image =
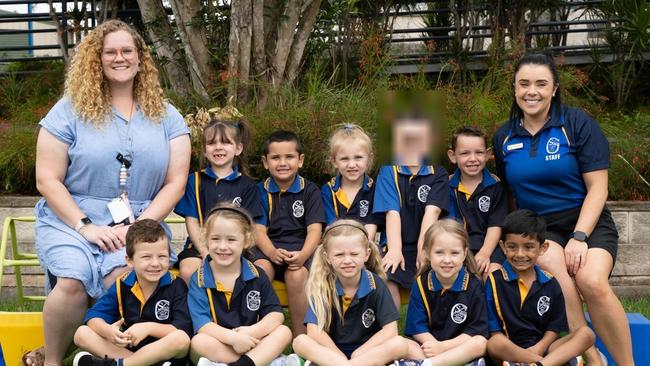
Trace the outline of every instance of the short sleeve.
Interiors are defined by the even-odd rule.
[[[262,212],[261,216],[256,220],[256,223],[265,226],[269,226],[269,219],[268,215],[269,209],[269,199],[272,199],[268,195],[266,190],[264,189],[263,182],[259,182],[257,185],[258,194],[260,201],[259,201],[261,206]]]
[[[333,206],[337,203],[333,199],[332,190],[329,184],[324,184],[321,189],[321,195],[323,203],[324,208],[325,220],[326,224],[328,225],[335,221],[337,217]]]
[[[597,122],[582,111],[576,111],[575,131],[574,135],[576,152],[580,171],[580,173],[585,173],[598,170],[608,169],[610,165],[609,154],[609,144],[605,136],[599,126]]]
[[[495,300],[493,294],[494,290],[492,286],[492,281],[494,281],[493,273],[490,273],[485,285],[485,294],[486,306],[488,325],[488,330],[490,333],[495,332],[500,332],[502,331],[497,314]]]
[[[39,125],[47,130],[51,134],[61,141],[70,146],[76,138],[76,130],[75,125],[77,118],[74,113],[72,105],[69,97],[64,97],[57,102],[47,114],[39,123]]]
[[[399,320],[400,315],[399,314],[392,299],[389,289],[382,279],[375,275],[375,280],[377,284],[377,288],[375,289],[376,303],[376,308],[377,320],[380,326],[383,327],[388,324]],[[380,284],[379,281],[383,281]]]
[[[258,189],[256,184],[252,181],[247,185],[242,193],[242,207],[246,209],[252,217],[255,222],[262,216],[262,209],[260,201],[260,197]]]
[[[121,317],[118,306],[116,285],[114,283],[103,296],[102,295],[96,303],[88,310],[84,319],[84,325],[90,320],[94,318],[102,318],[106,323],[111,324],[117,322]]]
[[[197,271],[191,277],[187,300],[187,304],[193,325],[193,329],[195,334],[206,324],[212,322],[211,311],[207,296],[206,289],[199,287],[198,282]]]
[[[405,335],[412,336],[417,334],[430,333],[430,330],[428,324],[428,317],[422,296],[417,281],[415,281],[412,286],[407,310],[405,328]]]
[[[175,107],[170,104],[167,104],[167,113],[162,122],[166,135],[168,140],[171,140],[182,135],[191,133],[184,120],[182,115],[178,111]]]
[[[314,311],[313,311],[312,307],[308,305],[304,320],[304,324],[318,324],[317,318]]]
[[[493,202],[491,204],[488,213],[488,227],[501,227],[508,213],[508,207],[506,197],[506,193],[503,185],[498,181],[494,186]]]
[[[450,199],[449,190],[449,180],[447,171],[443,167],[439,165],[435,167],[435,178],[431,185],[430,190],[427,196],[427,200],[426,205],[432,205],[438,207],[442,212],[440,218],[449,212]]]
[[[382,166],[378,174],[373,203],[373,213],[384,213],[390,211],[400,211],[401,205],[399,196],[396,185],[396,178],[392,166]]]
[[[322,199],[318,188],[315,184],[310,182],[305,188],[305,193],[304,197],[306,202],[304,202],[305,208],[305,223],[307,226],[316,223],[325,223],[325,217]]]
[[[257,269],[259,273],[258,281],[260,281],[260,288],[261,296],[263,300],[259,310],[259,317],[262,318],[270,313],[274,312],[278,312],[282,313],[283,311],[276,293],[272,286],[271,282],[262,269],[258,267]]]
[[[552,305],[551,313],[548,319],[548,323],[546,331],[552,331],[557,333],[568,332],[568,327],[564,297],[559,284],[555,278],[552,278],[547,285],[552,287],[554,296],[551,297]]]
[[[463,333],[472,336],[479,335],[488,338],[488,323],[487,310],[483,293],[482,288],[477,278],[473,278],[469,281],[474,282],[470,287],[470,308],[468,312],[468,318]]]
[[[508,186],[507,179],[505,172],[504,158],[503,153],[503,149],[504,137],[502,137],[499,129],[494,136],[492,141],[494,158],[495,158],[495,163],[496,173],[505,186]]]
[[[198,219],[199,215],[195,189],[196,185],[196,173],[191,173],[188,177],[184,195],[183,196],[176,206],[174,210],[175,213],[183,217],[192,217]]]
[[[188,290],[187,286],[181,277],[175,279],[172,285],[174,288],[174,296],[172,300],[172,325],[178,329],[184,331],[191,337],[193,333],[192,322],[189,312],[187,300]]]

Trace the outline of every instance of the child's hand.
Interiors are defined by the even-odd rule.
[[[271,261],[272,262],[276,264],[280,265],[284,263],[287,256],[287,251],[281,248],[274,248],[272,252],[268,256]]]
[[[111,334],[109,338],[110,340],[115,346],[124,348],[128,346],[131,342],[130,336],[120,331],[120,327],[125,323],[123,318],[110,325],[111,327]]]
[[[234,332],[231,338],[231,345],[236,353],[243,354],[247,352],[256,346],[259,342],[259,340],[249,335],[238,332]]]
[[[441,353],[442,350],[438,341],[434,340],[429,340],[431,341],[424,342],[421,346],[426,358],[430,358],[435,356]]]
[[[481,273],[487,273],[489,269],[490,263],[490,255],[486,254],[481,250],[474,256],[477,266],[478,272]]]
[[[239,326],[241,327],[234,328],[233,331],[238,332],[238,333],[252,336],[252,327],[250,326]]]
[[[382,264],[386,272],[388,273],[390,268],[390,273],[393,275],[399,266],[403,270],[405,270],[405,261],[403,255],[401,251],[391,250],[389,249],[382,260]]]
[[[148,327],[146,323],[135,323],[123,333],[129,337],[130,337],[131,346],[135,347],[144,339],[149,335]]]
[[[289,266],[288,267],[289,270],[297,270],[301,268],[304,264],[307,258],[303,255],[302,251],[291,251],[293,252],[288,252],[289,256],[287,257],[286,262]]]

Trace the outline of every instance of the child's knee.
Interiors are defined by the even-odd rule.
[[[202,354],[202,350],[210,348],[213,342],[218,341],[215,339],[207,335],[199,333],[193,336],[190,342],[190,348]]]
[[[478,335],[476,336],[471,337],[470,341],[472,346],[472,350],[476,352],[482,354],[486,353],[488,340],[485,337]]]
[[[391,357],[395,359],[402,358],[406,357],[409,351],[409,344],[406,338],[399,336],[395,336],[385,343],[385,345],[390,351]]]
[[[74,335],[74,343],[79,347],[84,348],[85,342],[86,339],[93,333],[92,329],[85,325],[81,325],[77,330]]]
[[[305,334],[301,334],[299,335],[293,339],[292,346],[295,352],[302,353],[305,348],[305,344],[310,342],[309,341],[309,337]]]
[[[506,337],[500,334],[496,334],[496,335],[491,336],[486,345],[487,351],[490,355],[501,354],[502,354],[505,348],[504,345],[504,338]]]
[[[285,273],[285,282],[287,287],[298,288],[304,288],[304,284],[306,283],[308,276],[308,270],[304,267],[299,268],[301,269],[295,270],[287,270]]]
[[[581,340],[588,344],[593,345],[595,342],[595,333],[587,326],[581,326],[573,332],[575,336],[580,337]]]
[[[186,351],[189,349],[191,342],[190,337],[183,330],[177,330],[164,337],[169,339],[171,344],[174,349],[175,353],[178,353]]]

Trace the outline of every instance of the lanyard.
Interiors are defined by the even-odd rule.
[[[127,159],[119,152],[116,157],[116,158],[121,164],[119,175],[119,179],[120,197],[124,197],[128,196],[126,188],[126,184],[129,174],[129,169],[131,165],[131,161]]]

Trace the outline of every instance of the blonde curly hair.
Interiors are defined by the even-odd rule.
[[[122,30],[128,32],[132,37],[138,52],[140,62],[139,69],[134,81],[134,96],[145,116],[158,123],[165,114],[166,110],[163,92],[158,78],[159,74],[144,39],[132,27],[120,20],[109,20],[99,25],[86,36],[77,47],[68,70],[65,83],[65,94],[70,97],[73,109],[80,118],[92,123],[97,129],[109,121],[112,113],[110,89],[102,68],[101,56],[105,36],[111,33]]]

